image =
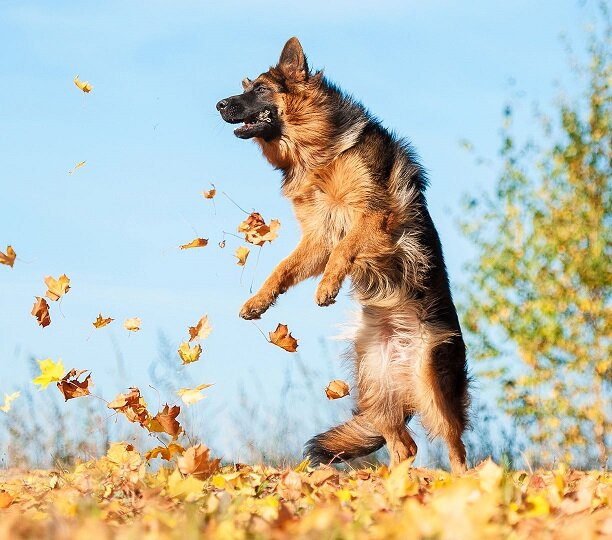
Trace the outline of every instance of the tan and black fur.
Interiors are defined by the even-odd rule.
[[[239,313],[245,319],[259,318],[284,292],[306,278],[322,275],[316,291],[316,302],[323,307],[333,303],[345,278],[351,277],[354,297],[363,305],[361,323],[354,340],[354,367],[357,391],[355,414],[350,420],[309,440],[304,451],[314,464],[350,459],[370,453],[387,444],[392,466],[416,455],[417,447],[405,424],[416,414],[431,437],[441,436],[447,441],[452,471],[459,474],[466,469],[466,455],[461,436],[467,424],[468,388],[465,348],[451,295],[439,237],[428,212],[424,193],[428,180],[410,145],[392,135],[362,107],[325,79],[321,72],[311,73],[299,41],[292,37],[286,44],[277,65],[253,80],[243,80],[244,93],[220,101],[216,107],[229,123],[245,123],[234,132],[240,138],[254,138],[271,164],[283,172],[282,193],[292,201],[303,235],[295,250],[279,264],[254,297],[246,302]]]

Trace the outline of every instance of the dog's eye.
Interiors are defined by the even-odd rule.
[[[255,91],[258,93],[264,93],[268,91],[268,89],[266,86],[262,85],[259,85],[255,87]]]

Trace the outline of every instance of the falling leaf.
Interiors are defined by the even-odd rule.
[[[85,160],[76,164],[68,173],[69,174],[74,174],[77,170],[85,165],[86,161],[87,160]]]
[[[218,244],[221,249],[225,248],[226,242],[227,241],[223,240],[218,243],[220,244]]]
[[[202,390],[213,385],[210,384],[201,384],[194,388],[190,389],[184,388],[177,391],[177,393],[181,398],[186,405],[190,405],[199,401],[206,397],[201,393]]]
[[[298,345],[297,339],[293,338],[286,325],[279,323],[275,331],[273,332],[269,332],[270,342],[280,347],[289,352],[296,352]]]
[[[270,242],[278,237],[278,230],[280,227],[280,222],[275,219],[270,221],[270,225],[267,225],[261,215],[260,213],[254,212],[249,215],[247,219],[240,223],[238,227],[238,232],[244,233],[246,241],[255,245],[262,246],[266,241]]]
[[[84,82],[80,81],[79,78],[78,74],[74,77],[74,82],[77,87],[85,93],[89,93],[93,89],[92,85],[90,85],[88,81],[84,81]]]
[[[124,325],[124,326],[127,330],[136,332],[140,330],[141,323],[141,319],[137,317],[133,317],[135,318],[129,318],[125,320]]]
[[[90,374],[89,373],[83,381],[79,381],[78,378],[82,374],[87,372],[87,370],[76,370],[73,368],[57,383],[57,387],[63,395],[66,401],[75,398],[90,395],[89,387],[92,383]]]
[[[145,459],[148,461],[157,457],[160,457],[166,461],[170,461],[175,454],[182,455],[186,450],[180,445],[176,443],[172,442],[166,447],[158,446],[145,453]]]
[[[36,300],[31,312],[32,315],[36,317],[40,326],[44,327],[48,326],[51,322],[49,311],[49,306],[45,298],[40,297],[36,297]]]
[[[188,342],[182,342],[179,347],[178,352],[181,359],[185,365],[194,362],[198,360],[201,354],[202,350],[201,345],[197,344],[191,349]]]
[[[205,191],[202,192],[203,197],[207,199],[212,199],[215,197],[216,193],[216,189],[214,185],[215,184],[210,184],[213,186],[211,190]]]
[[[197,339],[206,339],[209,335],[212,329],[209,323],[207,315],[203,315],[195,326],[189,327],[189,331],[190,337],[189,342],[193,341]]]
[[[350,394],[349,385],[345,381],[339,380],[332,380],[328,385],[325,391],[328,399],[333,400],[341,398],[346,396]]]
[[[238,260],[237,264],[240,266],[244,266],[246,263],[247,258],[250,252],[250,250],[246,247],[242,247],[242,246],[236,249],[235,256],[236,256]]]
[[[176,439],[182,431],[182,428],[176,418],[180,412],[180,406],[170,406],[166,404],[163,409],[150,419],[146,427],[151,432],[155,432],[166,433]]]
[[[101,328],[111,323],[114,319],[109,317],[110,318],[103,318],[101,314],[101,312],[96,319],[92,324],[97,329]]]
[[[15,400],[20,396],[20,392],[16,391],[11,394],[4,394],[4,405],[0,407],[0,411],[7,413],[11,408],[11,402]]]
[[[209,477],[219,469],[220,459],[210,459],[210,450],[204,444],[200,444],[191,447],[184,452],[182,456],[178,458],[178,467],[181,473],[185,475],[191,475],[198,479],[203,480]]]
[[[1,252],[0,253],[0,264],[9,265],[7,266],[13,267],[16,258],[16,254],[14,250],[11,245],[8,245],[6,249],[6,254]]]
[[[193,248],[204,247],[208,244],[208,239],[201,238],[197,238],[187,244],[181,245],[180,248],[181,250]]]
[[[70,288],[69,284],[71,280],[63,273],[57,280],[50,276],[45,276],[44,281],[48,288],[48,290],[46,293],[46,297],[53,301],[57,301],[62,297],[68,292]]]
[[[129,387],[130,392],[126,394],[120,394],[112,401],[107,406],[108,408],[124,414],[130,422],[139,423],[143,426],[148,423],[150,416],[146,403],[140,393],[140,390],[136,387]]]
[[[14,502],[15,498],[6,491],[4,490],[0,490],[0,509],[5,509],[9,507]]]
[[[38,362],[41,374],[32,381],[35,384],[40,385],[40,390],[44,389],[52,382],[56,382],[61,380],[64,374],[64,367],[62,361],[60,360],[56,363],[49,359],[44,360],[38,360]]]

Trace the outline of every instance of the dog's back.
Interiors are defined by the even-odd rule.
[[[453,472],[465,471],[465,450],[460,438],[467,422],[468,391],[464,342],[451,296],[439,238],[427,209],[424,192],[428,181],[409,144],[395,138],[363,109],[323,78],[321,73],[311,75],[299,42],[293,37],[284,48],[279,64],[253,81],[246,81],[244,94],[223,100],[218,106],[227,121],[246,121],[236,134],[252,133],[268,160],[283,171],[283,192],[292,202],[304,236],[294,252],[279,265],[257,294],[245,304],[240,314],[247,319],[257,317],[291,286],[308,277],[323,274],[315,297],[320,306],[333,303],[345,277],[350,275],[355,296],[363,304],[362,321],[354,342],[357,410],[351,420],[309,440],[305,452],[314,463],[337,461],[364,455],[388,444],[392,466],[416,454],[416,446],[405,424],[416,413],[431,436],[441,436],[447,441]],[[272,120],[258,126],[261,116]]]

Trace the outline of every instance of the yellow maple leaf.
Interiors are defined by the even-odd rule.
[[[53,301],[57,301],[62,297],[68,292],[70,288],[69,284],[70,280],[64,273],[56,280],[51,276],[47,276],[43,279],[49,290],[46,293],[46,297]]]
[[[7,266],[13,267],[16,258],[16,254],[14,250],[11,245],[8,245],[6,249],[6,254],[1,252],[0,253],[0,264],[9,265]]]
[[[243,266],[247,263],[246,262],[247,258],[250,252],[250,250],[246,247],[242,247],[242,246],[236,249],[235,256],[236,256],[238,260],[236,265]]]
[[[177,393],[181,398],[186,405],[190,405],[199,401],[206,397],[200,392],[204,389],[213,385],[203,383],[192,389],[183,388],[177,391]]]
[[[11,408],[11,402],[18,398],[21,392],[17,391],[11,394],[4,394],[4,405],[0,407],[0,411],[7,413]]]
[[[40,390],[44,389],[51,383],[60,381],[64,374],[64,368],[63,363],[60,359],[56,364],[50,358],[45,360],[38,360],[39,367],[42,373],[32,381],[35,384],[40,385]]]
[[[179,347],[178,353],[184,365],[194,362],[198,360],[201,354],[202,350],[201,345],[198,344],[191,348],[188,342],[182,342]]]
[[[79,78],[78,74],[74,77],[74,82],[77,87],[85,93],[90,93],[93,87],[88,81],[81,81]]]
[[[141,319],[137,317],[133,317],[135,318],[129,318],[125,320],[124,325],[125,328],[130,331],[134,331],[135,332],[140,330],[141,323]]]
[[[172,442],[166,447],[158,446],[146,452],[144,457],[148,461],[157,457],[160,457],[166,461],[170,461],[176,453],[177,454],[182,455],[186,449],[177,443]]]

